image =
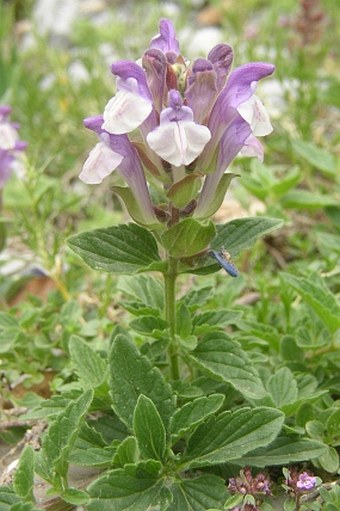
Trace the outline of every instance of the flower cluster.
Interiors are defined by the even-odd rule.
[[[235,478],[229,478],[228,490],[232,493],[238,493],[242,495],[265,496],[271,495],[270,482],[269,478],[261,472],[253,477],[249,466],[240,471],[240,476]]]
[[[26,148],[27,143],[19,140],[18,131],[19,126],[15,123],[10,122],[9,118],[11,111],[11,107],[3,105],[2,107],[0,104],[0,189],[2,189],[14,170],[20,166],[20,158],[21,152]]]
[[[198,219],[208,218],[218,209],[232,177],[225,178],[224,173],[232,161],[238,154],[263,158],[263,149],[256,136],[268,135],[272,129],[267,112],[255,92],[259,80],[273,73],[275,67],[271,64],[259,62],[245,64],[232,71],[233,51],[228,44],[219,44],[212,49],[206,58],[199,58],[190,63],[181,55],[173,24],[164,18],[160,23],[160,33],[152,39],[149,47],[138,62],[123,60],[112,64],[111,71],[117,78],[115,95],[107,104],[102,115],[85,119],[84,125],[98,135],[99,142],[91,152],[79,176],[87,184],[98,184],[115,170],[123,177],[129,188],[114,186],[114,191],[120,195],[134,220],[145,225],[158,225],[170,219],[172,208],[176,208],[179,216],[191,214]],[[157,202],[152,202],[150,188],[156,190]],[[217,193],[221,200],[215,201]]]
[[[314,476],[314,475],[307,471],[298,472],[294,467],[289,470],[284,469],[284,474],[286,478],[285,483],[287,490],[295,494],[306,492],[313,490],[317,485],[318,478]]]

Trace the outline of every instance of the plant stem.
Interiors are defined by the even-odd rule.
[[[168,271],[164,274],[165,288],[165,318],[169,325],[169,330],[170,338],[168,352],[170,371],[173,380],[179,380],[179,368],[176,337],[176,288],[177,268],[178,262],[176,259],[169,257],[168,262]]]

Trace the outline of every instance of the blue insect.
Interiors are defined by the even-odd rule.
[[[232,261],[229,252],[226,251],[224,247],[222,247],[221,252],[219,252],[212,250],[209,251],[208,254],[209,255],[215,259],[219,264],[229,275],[233,277],[237,277],[239,275],[239,271]]]

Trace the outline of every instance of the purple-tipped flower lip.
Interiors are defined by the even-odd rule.
[[[83,123],[86,128],[91,130],[99,134],[102,130],[101,128],[104,121],[103,122],[103,117],[104,116],[101,115],[97,116],[93,116],[83,119]]]
[[[139,94],[146,99],[152,101],[152,97],[149,90],[144,69],[135,62],[127,60],[123,60],[115,62],[111,65],[111,72],[125,82],[132,78],[136,80],[137,85]]]
[[[28,145],[29,144],[25,141],[20,141],[20,140],[16,142],[14,149],[20,151],[22,151],[26,149]]]
[[[6,105],[0,105],[0,116],[5,118],[11,113],[12,109],[10,106]]]
[[[160,50],[164,53],[172,53],[179,56],[180,50],[179,43],[176,37],[176,33],[173,25],[171,21],[167,19],[161,19],[159,25],[160,29],[160,33],[153,38],[150,43],[150,48],[155,48]]]

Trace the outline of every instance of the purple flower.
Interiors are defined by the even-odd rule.
[[[290,470],[284,469],[286,477],[285,483],[289,490],[295,493],[299,493],[309,491],[315,488],[317,484],[317,479],[314,475],[307,471],[299,472],[294,468],[288,469]]]
[[[219,206],[214,199],[224,174],[231,162],[238,154],[263,158],[263,149],[256,137],[267,135],[272,129],[268,115],[261,101],[255,94],[257,82],[274,71],[274,65],[260,62],[246,64],[230,72],[233,59],[233,50],[228,44],[219,44],[210,51],[206,59],[200,58],[190,63],[182,56],[173,25],[169,20],[163,19],[160,23],[160,33],[151,40],[149,47],[138,62],[123,60],[113,63],[111,69],[116,78],[116,93],[107,103],[102,116],[97,117],[96,132],[101,140],[90,154],[80,175],[81,179],[90,184],[99,183],[116,169],[128,184],[136,201],[148,207],[150,219],[156,215],[151,210],[158,211],[162,208],[164,220],[172,206],[167,197],[167,190],[191,174],[195,180],[196,198],[188,191],[188,204],[194,197],[196,206],[191,212],[195,217],[204,218],[210,217]],[[163,195],[159,203],[151,204],[147,182],[158,188],[163,186]]]
[[[112,135],[102,128],[103,124],[103,118],[99,116],[85,119],[84,124],[87,128],[95,132],[98,136],[100,141],[90,153],[88,158],[85,163],[79,177],[86,183],[91,184],[100,184],[106,176],[110,174],[116,169],[125,180],[134,196],[139,210],[139,217],[135,218],[144,224],[155,224],[159,223],[153,209],[145,177],[137,151],[130,142],[126,134],[120,135]]]
[[[19,126],[15,123],[10,122],[11,107],[4,105],[0,107],[0,189],[2,189],[14,170],[20,171],[22,166],[21,159],[21,152],[26,148],[27,143],[19,140],[18,132]]]
[[[306,490],[308,491],[313,489],[316,485],[316,477],[310,475],[306,472],[302,472],[299,476],[298,480],[296,484],[297,488],[301,490]]]
[[[211,137],[209,129],[205,126],[196,124],[193,119],[193,112],[190,107],[184,106],[179,92],[172,89],[169,93],[169,107],[164,109],[161,113],[159,126],[154,130],[148,134],[147,139],[148,144],[155,153],[163,159],[176,167],[184,165],[189,165],[202,151],[204,147]],[[171,145],[167,142],[171,140]]]

